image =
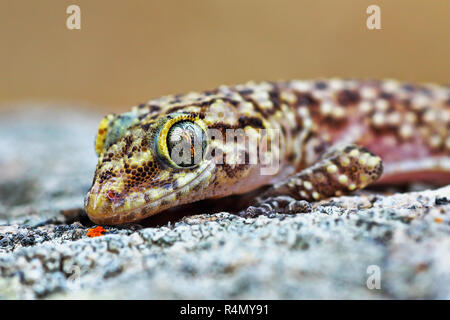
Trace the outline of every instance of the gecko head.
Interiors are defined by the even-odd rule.
[[[213,161],[205,157],[208,146],[205,123],[197,113],[191,112],[162,114],[151,117],[140,118],[136,112],[129,112],[117,116],[107,115],[100,123],[96,140],[96,150],[98,157],[98,162],[92,185],[85,198],[85,210],[92,221],[101,224],[120,224],[139,220],[173,206],[198,200],[207,197],[208,186],[215,166]]]

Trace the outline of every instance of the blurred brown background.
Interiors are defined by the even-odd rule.
[[[176,1],[46,0],[0,0],[0,104],[20,100],[89,102],[107,110],[124,111],[133,105],[161,95],[213,88],[221,84],[230,84],[254,80],[268,80],[340,76],[345,77],[393,77],[409,81],[450,83],[450,0],[399,0],[393,1],[367,0],[307,0],[303,1],[247,0],[183,0]],[[371,31],[366,28],[366,9],[371,3],[381,6],[382,30]],[[66,7],[74,3],[81,7],[81,30],[67,30],[66,25]]]

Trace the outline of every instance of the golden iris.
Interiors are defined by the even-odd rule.
[[[165,124],[161,130],[158,136],[157,146],[159,155],[163,157],[170,165],[176,168],[193,168],[200,164],[203,158],[207,143],[204,131],[193,119],[187,116],[183,116],[177,119],[172,119]]]

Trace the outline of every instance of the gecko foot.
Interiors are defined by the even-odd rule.
[[[257,199],[257,203],[253,206],[249,206],[245,211],[242,211],[240,215],[247,218],[253,218],[262,215],[273,217],[278,214],[289,214],[308,213],[312,211],[312,207],[310,203],[304,200],[297,200],[292,198],[288,196],[279,196],[275,197],[271,197],[263,199]]]

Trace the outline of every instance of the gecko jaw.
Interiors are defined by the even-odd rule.
[[[110,197],[108,183],[101,186],[94,185],[85,197],[85,209],[89,217],[94,223],[116,225],[143,219],[171,207],[199,200],[208,196],[206,190],[209,184],[215,166],[213,162],[205,163],[199,167],[195,174],[193,172],[194,177],[175,189],[169,191],[158,188],[153,188],[140,192],[134,192],[123,197],[114,198]],[[195,196],[192,195],[195,188]]]

